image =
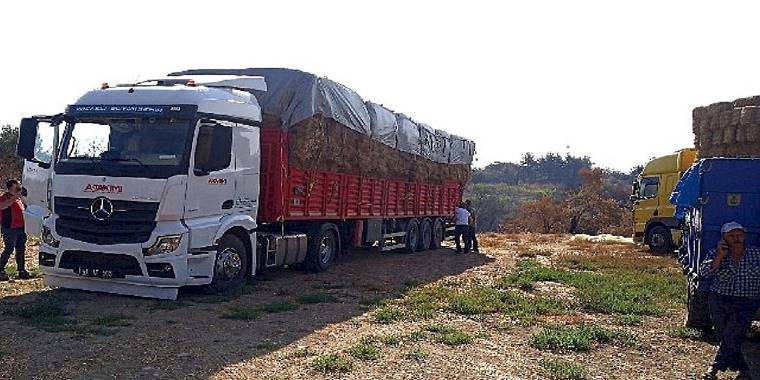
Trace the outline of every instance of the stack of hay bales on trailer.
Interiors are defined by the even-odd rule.
[[[760,96],[753,96],[735,100],[731,102],[718,102],[708,106],[698,107],[693,110],[693,129],[695,136],[695,146],[698,150],[701,158],[717,157],[760,157]]]
[[[450,181],[463,183],[468,180],[475,147],[473,142],[415,121],[406,115],[395,112],[379,104],[363,100],[356,92],[334,81],[298,70],[286,69],[209,69],[189,70],[169,75],[240,75],[264,77],[267,83],[268,91],[252,91],[260,103],[263,114],[263,128],[277,128],[288,132],[289,151],[288,156],[290,164],[303,169],[352,174],[371,177],[401,179],[408,181],[439,183]]]

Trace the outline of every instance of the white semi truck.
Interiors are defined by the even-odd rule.
[[[304,117],[322,117],[337,121],[336,125],[358,124],[336,112],[366,104],[345,98],[356,93],[332,82],[294,70],[266,72],[274,78],[309,78],[311,87],[280,80],[274,94],[266,92],[268,78],[252,75],[174,77],[112,87],[104,83],[100,89],[87,92],[60,115],[28,117],[21,121],[17,154],[26,160],[22,180],[28,190],[27,231],[41,235],[39,261],[46,285],[175,300],[179,287],[201,285],[219,292],[242,284],[245,279],[268,267],[300,264],[314,271],[325,270],[341,251],[349,246],[379,245],[382,250],[404,248],[413,251],[438,247],[455,205],[460,201],[464,180],[449,178],[434,182],[402,178],[391,178],[299,167],[288,160],[290,146],[295,138],[286,127],[284,111],[272,108],[281,128],[263,129],[261,96],[272,104],[281,104],[283,91],[312,103]],[[452,165],[452,152],[434,162],[443,167],[468,166],[475,148],[471,142],[446,135],[446,150],[463,151],[465,159]],[[373,139],[371,128],[365,133],[349,131],[362,138]],[[378,122],[367,119],[369,128]],[[412,151],[420,159],[432,160]],[[324,102],[330,96],[339,101]]]

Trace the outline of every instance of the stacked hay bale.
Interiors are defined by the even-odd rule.
[[[698,150],[700,157],[706,158],[711,157],[760,157],[760,95],[738,99],[732,102],[720,102],[702,107],[698,107],[693,110],[693,129],[695,136],[695,146]]]
[[[267,83],[268,91],[253,91],[262,108],[263,116],[263,128],[279,129],[288,132],[288,156],[290,165],[303,169],[352,174],[373,177],[432,183],[442,183],[448,181],[465,182],[469,180],[474,148],[473,142],[414,121],[409,117],[392,111],[376,103],[366,102],[354,91],[336,82],[297,70],[283,69],[259,69],[209,70],[190,70],[169,75],[242,75],[263,76]]]

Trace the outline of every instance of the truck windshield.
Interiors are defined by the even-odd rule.
[[[638,196],[641,199],[653,198],[653,197],[657,196],[659,185],[659,177],[644,177],[640,179],[638,188],[639,192]]]
[[[191,136],[193,128],[190,120],[163,119],[120,119],[104,119],[84,120],[67,125],[62,143],[56,170],[59,174],[77,174],[157,178],[167,178],[174,175],[187,173]]]

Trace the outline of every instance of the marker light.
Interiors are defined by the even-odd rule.
[[[109,82],[104,82],[101,84],[101,88],[102,90],[110,88],[109,84],[107,83]]]
[[[196,86],[196,82],[193,80],[189,80],[186,82],[186,86],[190,87],[194,87]]]

